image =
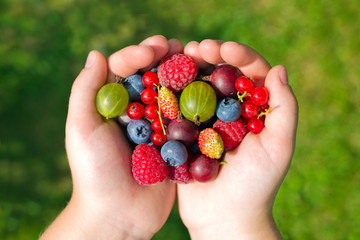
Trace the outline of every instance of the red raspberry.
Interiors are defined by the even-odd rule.
[[[219,133],[223,141],[224,147],[225,150],[229,150],[233,149],[239,145],[242,141],[248,131],[246,125],[241,118],[238,119],[232,122],[224,122],[219,119],[214,123],[213,128],[213,129]]]
[[[171,180],[176,182],[179,183],[187,184],[188,183],[193,179],[189,172],[188,165],[189,160],[191,159],[192,155],[193,154],[189,153],[187,161],[182,165],[178,166],[169,166],[169,171],[168,176]]]
[[[190,83],[194,80],[197,74],[198,68],[197,64],[188,56],[183,54],[175,54],[166,58],[159,64],[158,68],[158,72],[159,81],[162,86],[165,86],[175,93],[176,93],[182,90]]]
[[[141,185],[146,185],[153,184],[164,181],[167,177],[169,169],[165,162],[161,157],[160,152],[153,146],[144,143],[136,146],[132,156],[132,171],[134,179]]]

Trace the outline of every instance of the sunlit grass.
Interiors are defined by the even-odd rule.
[[[0,208],[0,239],[35,239],[62,209],[70,198],[71,190],[71,179],[64,148],[64,130],[68,100],[71,84],[83,65],[89,50],[98,49],[107,56],[125,46],[138,43],[143,39],[154,34],[162,34],[169,38],[179,38],[184,44],[191,40],[200,41],[205,38],[229,40],[248,44],[267,58],[271,65],[284,64],[288,70],[290,83],[298,99],[300,110],[296,149],[291,167],[277,198],[274,210],[275,218],[285,239],[355,239],[359,236],[360,194],[360,131],[360,87],[359,80],[360,44],[359,40],[360,24],[359,5],[357,0],[348,0],[339,2],[315,1],[280,2],[271,0],[255,1],[190,1],[168,1],[164,0],[142,1],[105,1],[77,2],[69,0],[40,2],[20,0],[16,1],[0,1]],[[175,207],[167,223],[153,239],[188,239],[188,235]]]

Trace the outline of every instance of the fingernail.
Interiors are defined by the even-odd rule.
[[[281,81],[284,85],[286,84],[287,86],[288,82],[288,76],[287,71],[285,67],[283,67],[283,69],[279,72],[279,76]]]
[[[95,61],[96,55],[94,51],[91,51],[88,55],[85,65],[85,68],[89,68],[93,66],[91,65],[93,65]]]

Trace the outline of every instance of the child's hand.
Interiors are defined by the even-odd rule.
[[[172,208],[176,194],[175,184],[167,181],[150,186],[140,186],[134,179],[131,172],[131,157],[132,151],[126,138],[115,121],[111,120],[104,120],[98,113],[95,107],[95,97],[101,86],[105,84],[110,70],[110,78],[115,74],[124,77],[131,75],[140,69],[154,65],[168,53],[183,52],[183,47],[178,40],[167,40],[161,36],[154,36],[145,40],[139,45],[126,47],[110,56],[108,60],[100,53],[96,51],[92,51],[89,56],[85,67],[75,81],[71,92],[68,115],[66,126],[66,147],[73,180],[73,194],[70,202],[66,208],[44,234],[42,238],[76,239],[148,239],[163,226]]]
[[[233,42],[222,42],[210,40],[205,40],[200,43],[191,42],[184,48],[184,53],[193,57],[202,68],[206,68],[213,64],[225,62],[237,67],[247,76],[255,80],[257,85],[265,85],[270,93],[269,104],[274,108],[266,117],[265,127],[259,135],[248,133],[238,148],[226,153],[224,160],[228,163],[222,167],[218,177],[214,181],[206,183],[194,183],[178,186],[179,212],[184,223],[188,228],[192,239],[275,239],[280,237],[272,216],[273,203],[278,190],[285,176],[291,160],[294,148],[298,109],[295,97],[288,83],[286,69],[282,65],[271,68],[267,61],[250,47]]]

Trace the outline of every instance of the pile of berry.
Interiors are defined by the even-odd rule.
[[[168,178],[179,183],[189,183],[192,179],[202,182],[213,180],[217,176],[224,152],[233,149],[239,145],[249,130],[256,135],[263,130],[265,117],[271,108],[268,104],[269,94],[266,88],[260,86],[254,87],[252,80],[242,74],[238,68],[225,64],[217,66],[209,77],[198,74],[198,66],[190,57],[183,54],[175,54],[163,60],[157,67],[142,74],[135,74],[125,78],[118,78],[118,82],[104,85],[99,91],[96,98],[96,105],[99,113],[107,118],[116,118],[121,125],[126,129],[128,139],[134,146],[132,158],[132,172],[135,180],[142,185],[152,184],[163,181]]]

